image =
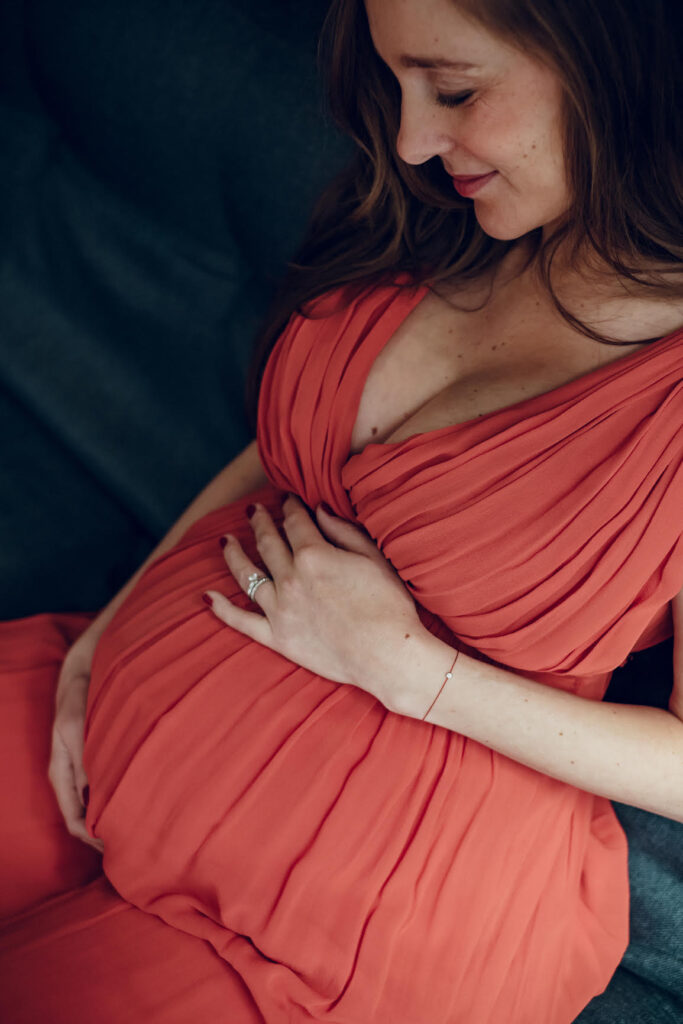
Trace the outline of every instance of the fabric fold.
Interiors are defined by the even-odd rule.
[[[104,842],[104,872],[122,901],[204,942],[197,947],[226,966],[225,997],[212,969],[206,1000],[216,999],[211,1019],[290,1024],[569,1024],[608,983],[628,944],[627,839],[609,801],[532,770],[458,733],[390,712],[369,694],[315,675],[216,620],[200,601],[203,589],[217,589],[242,608],[255,609],[227,571],[218,538],[231,531],[257,565],[262,565],[244,509],[259,499],[281,525],[281,493],[291,490],[312,509],[321,501],[368,531],[411,589],[426,628],[468,654],[589,699],[601,699],[612,672],[631,652],[672,635],[671,600],[683,584],[683,331],[552,391],[464,423],[350,453],[353,426],[367,374],[385,344],[428,291],[405,278],[355,294],[340,288],[313,303],[313,319],[293,315],[267,361],[260,398],[257,441],[270,483],[256,493],[206,515],[142,575],[105,630],[95,653],[88,701],[84,762],[91,788],[85,827]],[[66,969],[57,943],[44,946],[47,986]],[[26,628],[38,636],[46,623],[36,620]]]

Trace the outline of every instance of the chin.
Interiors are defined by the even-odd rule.
[[[556,217],[552,218],[529,217],[523,218],[514,216],[513,210],[503,214],[491,207],[487,209],[483,203],[479,206],[475,201],[475,215],[480,226],[485,233],[491,237],[503,241],[509,241],[524,237],[533,231],[542,228],[546,235],[559,225],[561,218]]]
[[[503,241],[508,241],[523,237],[536,227],[541,226],[533,223],[529,226],[508,222],[507,224],[503,218],[493,218],[481,217],[477,211],[477,219],[480,226],[485,233],[491,237]]]

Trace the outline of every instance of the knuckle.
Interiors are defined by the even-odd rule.
[[[287,510],[286,515],[289,520],[295,522],[310,522],[310,517],[306,509],[299,505],[292,505]]]
[[[294,575],[288,574],[282,577],[278,584],[278,589],[282,597],[286,599],[296,599],[299,588],[299,583],[297,579]]]
[[[311,573],[318,572],[321,567],[321,552],[318,545],[310,544],[303,544],[297,551],[296,557],[300,568],[307,573]]]
[[[275,539],[273,535],[270,531],[259,531],[255,537],[256,546],[259,553],[266,553],[273,550],[275,543]]]

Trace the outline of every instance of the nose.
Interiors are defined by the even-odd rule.
[[[400,125],[396,143],[397,154],[405,162],[411,164],[421,164],[435,156],[441,156],[452,151],[455,145],[452,121],[448,121],[446,116],[453,112],[445,108],[441,109],[417,96],[407,96],[402,97]]]

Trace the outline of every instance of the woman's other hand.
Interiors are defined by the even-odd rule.
[[[267,510],[258,504],[250,520],[258,551],[272,580],[260,586],[252,598],[264,614],[247,611],[215,591],[208,591],[214,614],[225,623],[325,678],[366,689],[391,709],[395,694],[391,686],[404,659],[424,632],[414,601],[400,577],[364,530],[317,507],[315,523],[303,502],[291,495],[283,504],[285,541]],[[227,565],[242,589],[248,591],[250,574],[265,575],[248,557],[239,542],[231,537],[223,550]]]
[[[102,853],[104,848],[102,841],[91,837],[85,828],[85,812],[87,800],[83,795],[88,783],[83,764],[84,733],[87,698],[90,681],[90,672],[97,638],[85,632],[68,651],[62,666],[57,686],[50,761],[48,775],[69,833],[87,843]]]

